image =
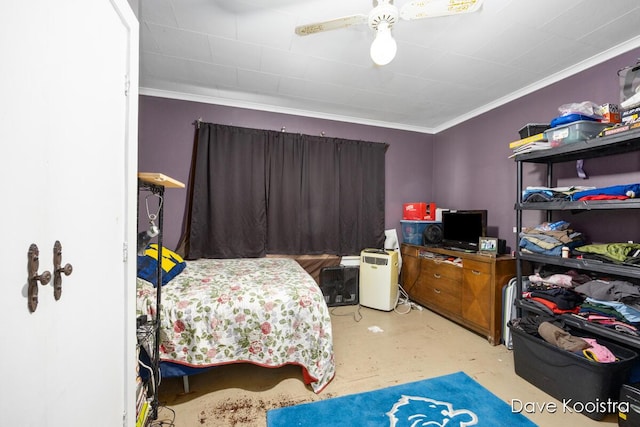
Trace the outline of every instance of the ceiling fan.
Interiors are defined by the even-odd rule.
[[[377,0],[377,6],[372,9],[368,15],[358,14],[334,19],[326,21],[299,26],[295,28],[295,33],[301,36],[363,24],[367,24],[377,34],[370,48],[370,54],[373,61],[378,65],[385,65],[391,62],[395,56],[397,49],[397,45],[391,34],[391,30],[399,18],[405,20],[411,20],[444,16],[465,13],[475,12],[479,10],[484,0],[420,0],[407,2],[399,9],[393,4],[393,0]]]

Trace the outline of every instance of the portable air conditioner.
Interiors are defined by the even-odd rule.
[[[360,259],[359,288],[359,297],[361,305],[367,307],[385,311],[390,311],[394,309],[396,305],[398,296],[398,252],[391,250],[366,249],[361,252]]]

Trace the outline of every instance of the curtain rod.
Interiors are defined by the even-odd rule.
[[[286,132],[286,127],[284,126],[282,126],[280,130],[280,132]],[[325,137],[326,135],[327,134],[323,131],[321,131],[320,134],[321,137]]]
[[[197,129],[199,129],[201,124],[203,121],[202,117],[200,117],[191,124],[195,125]],[[282,126],[280,130],[282,133],[286,132],[286,127],[284,126]],[[321,131],[320,134],[320,136],[325,137],[326,135],[325,131]]]

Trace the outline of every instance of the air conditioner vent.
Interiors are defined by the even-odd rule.
[[[364,256],[364,262],[368,264],[379,265],[387,265],[388,263],[388,258],[372,257],[368,256]]]

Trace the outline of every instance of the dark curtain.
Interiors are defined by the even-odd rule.
[[[337,244],[339,236],[339,212],[336,208],[339,202],[338,151],[335,145],[320,137],[280,133],[271,139],[269,146],[268,191],[268,252],[283,254],[337,254],[341,249]]]
[[[266,255],[266,236],[265,159],[266,146],[263,131],[220,125],[200,123],[193,177],[193,198],[191,204],[191,223],[186,226],[189,233],[185,256],[189,259],[212,258],[260,257]]]
[[[385,160],[386,144],[357,141],[340,140],[338,146],[340,154],[339,177],[340,192],[339,207],[340,242],[341,248],[349,250],[341,254],[359,254],[363,248],[383,248],[385,237],[384,233],[385,223]]]
[[[267,253],[288,254],[318,254],[353,255],[368,247],[381,248],[384,242],[385,144],[242,128],[202,123],[198,135],[197,147],[194,151],[193,196],[190,216],[192,224],[186,224],[185,258],[211,258],[258,257]]]

